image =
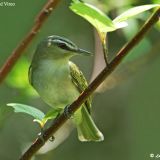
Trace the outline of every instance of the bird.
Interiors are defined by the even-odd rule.
[[[69,60],[74,56],[83,55],[93,55],[89,52],[80,48],[74,43],[65,37],[61,37],[56,35],[52,35],[47,37],[38,44],[34,54],[32,60],[31,64],[29,68],[29,81],[32,86],[38,93],[44,102],[54,109],[54,111],[57,115],[63,112],[69,104],[70,104],[87,88],[88,84],[86,79],[83,74],[77,66]],[[89,97],[72,116],[71,121],[76,125],[78,135],[78,139],[83,142],[88,141],[103,141],[104,137],[100,130],[97,127],[91,116],[91,104],[93,98]]]

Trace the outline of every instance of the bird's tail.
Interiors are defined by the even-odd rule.
[[[103,135],[99,130],[95,124],[93,120],[85,107],[82,107],[81,110],[81,118],[82,118],[79,124],[77,124],[78,137],[80,141],[102,141],[104,140],[104,136]]]

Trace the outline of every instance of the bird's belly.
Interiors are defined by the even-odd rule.
[[[58,107],[63,108],[67,105],[71,103],[72,103],[73,100],[77,97],[78,97],[79,94],[76,89],[71,82],[58,82],[51,86],[49,84],[44,90],[44,94],[46,95],[42,95],[42,97],[46,102],[47,103],[53,107]]]
[[[34,83],[34,87],[37,91],[41,97],[46,103],[52,107],[57,108],[63,108],[71,103],[79,96],[79,92],[78,91],[72,82],[69,76],[64,76],[63,74],[59,74],[55,76],[56,75],[50,76],[48,78],[48,74],[47,76],[40,74],[42,75],[36,75],[37,82],[36,80]]]

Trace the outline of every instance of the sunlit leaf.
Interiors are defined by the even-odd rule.
[[[115,25],[116,29],[118,29],[123,28],[128,26],[128,23],[126,22],[116,22]]]
[[[22,104],[16,103],[10,103],[6,105],[9,106],[10,106],[14,108],[14,112],[19,113],[24,113],[29,115],[36,119],[40,120],[40,121],[44,118],[45,114],[41,111],[38,109],[34,107]]]
[[[29,62],[25,57],[22,57],[16,64],[12,71],[10,73],[6,80],[7,84],[11,86],[12,87],[18,88],[20,89],[24,89],[24,91],[27,95],[36,96],[37,96],[37,94],[35,90],[30,86],[28,79],[28,71],[30,63]]]
[[[91,5],[86,3],[76,2],[77,3],[72,3],[70,7],[71,10],[77,14],[81,16],[93,25],[98,31],[98,32],[103,33],[104,31],[104,33],[112,31],[116,29],[114,25],[114,24],[110,18],[101,11],[95,7]]]
[[[160,5],[156,4],[152,4],[154,5],[145,5],[134,7],[126,11],[114,19],[113,22],[117,23],[128,20],[130,18],[145,11],[152,9],[152,8],[160,6]]]

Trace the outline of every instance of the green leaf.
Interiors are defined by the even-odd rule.
[[[119,23],[125,21],[134,16],[148,10],[153,8],[156,7],[160,6],[160,5],[156,4],[152,4],[154,5],[144,5],[135,7],[128,10],[123,13],[117,17],[112,21],[115,23]]]
[[[14,108],[14,112],[19,113],[24,113],[29,115],[35,118],[36,119],[41,121],[44,117],[45,116],[43,112],[38,109],[34,107],[22,104],[16,103],[10,103],[6,105],[9,106],[10,106]]]
[[[54,109],[53,107],[52,109],[48,111],[42,120],[42,123],[45,124],[48,120],[53,119],[55,119],[60,112],[59,111]]]
[[[77,2],[77,0],[75,4],[75,2],[71,4],[70,9],[74,12],[82,17],[92,24],[98,31],[98,32],[102,33],[106,33],[112,31],[113,31],[117,28],[114,25],[114,24],[111,19],[107,16],[101,11],[93,6],[89,4],[85,3]]]

